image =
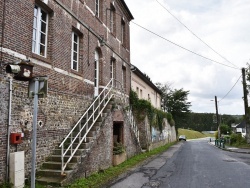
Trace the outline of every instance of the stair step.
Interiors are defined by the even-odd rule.
[[[95,137],[96,135],[96,131],[88,131],[90,132],[86,135],[89,137]]]
[[[90,145],[90,143],[82,143],[82,147],[80,149],[79,147],[77,151],[76,151],[75,155],[81,155],[85,150],[89,149]],[[55,155],[61,155],[61,149],[55,149],[53,153]],[[67,151],[66,155],[70,155],[71,153],[70,149],[69,151]],[[76,147],[75,145],[74,149]]]
[[[61,162],[61,155],[52,155],[48,157],[47,160],[48,161]],[[70,161],[71,163],[74,162],[78,162],[78,159],[81,157],[79,156],[74,155]],[[67,161],[70,157],[71,156],[68,155],[64,156],[64,161]]]
[[[44,162],[42,166],[43,171],[44,170],[46,169],[57,170],[61,170],[61,162],[52,162],[48,161],[50,162]],[[68,163],[66,169],[67,170],[72,170],[77,163]]]
[[[53,185],[53,187],[56,187],[61,186],[61,182],[66,178],[64,177],[60,176],[62,177],[38,177],[36,178],[36,182],[37,182],[42,185],[46,185],[50,184],[48,185]]]
[[[63,179],[61,178],[66,177],[61,175],[61,170],[44,169],[42,169],[38,171],[37,174],[38,178],[40,177],[38,176],[45,177],[57,177]],[[72,172],[72,170],[66,170],[65,169],[64,174],[66,174],[66,176]]]

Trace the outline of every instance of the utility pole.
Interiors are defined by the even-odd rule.
[[[215,100],[216,114],[216,119],[218,130],[218,139],[220,139],[220,129],[219,120],[218,109],[217,100],[217,96],[215,96]]]
[[[250,143],[249,128],[249,120],[248,105],[247,90],[246,80],[245,75],[245,68],[242,68],[242,72],[243,86],[243,90],[244,98],[243,96],[244,102],[245,113],[246,129],[246,134],[247,142]]]

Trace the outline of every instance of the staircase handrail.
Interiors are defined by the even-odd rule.
[[[70,161],[84,140],[86,141],[86,139],[87,135],[97,119],[98,119],[100,115],[108,103],[111,98],[112,98],[113,94],[110,94],[113,88],[112,84],[113,80],[112,78],[106,86],[105,86],[101,92],[92,103],[88,109],[86,111],[81,117],[62,142],[59,146],[60,148],[61,146],[61,174],[64,175],[64,171],[67,165]],[[85,117],[86,117],[86,121],[84,125],[82,126],[77,135],[72,138],[74,130],[76,129],[83,119]],[[70,144],[64,152],[64,145],[68,138],[71,138],[71,142]],[[70,149],[70,156],[66,162],[64,162],[64,158],[66,154]],[[73,150],[73,145],[75,142],[77,138],[79,138],[79,142],[77,146]],[[82,137],[80,136],[85,127],[86,128],[86,132],[85,133]],[[102,108],[103,109],[99,109],[103,101],[104,101],[104,103],[107,98],[106,104],[105,102]],[[92,109],[93,109],[93,113],[88,117],[88,112]],[[90,121],[93,117],[93,121],[92,123],[88,128],[89,119]],[[95,119],[95,113],[99,108],[98,114]],[[95,105],[98,101],[98,105],[95,109]],[[104,95],[104,96],[101,100],[102,95]],[[107,93],[104,92],[107,91]]]

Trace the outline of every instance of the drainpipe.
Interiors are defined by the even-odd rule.
[[[7,163],[6,168],[6,182],[10,181],[9,180],[9,163],[10,147],[10,133],[11,117],[11,111],[12,95],[12,83],[13,79],[11,77],[9,80],[9,105],[8,118],[7,133],[7,148],[6,163]]]

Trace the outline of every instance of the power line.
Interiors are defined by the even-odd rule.
[[[233,86],[222,99],[221,98],[218,102],[222,101],[232,90],[238,82],[239,80],[242,76],[241,74],[240,76],[236,82]]]
[[[136,23],[132,21],[131,21],[132,23],[145,30],[149,32],[154,35],[155,35],[164,40],[168,41],[168,42],[173,44],[178,47],[183,49],[184,50],[185,50],[198,56],[213,62],[227,67],[235,69],[240,70],[239,68],[233,67],[219,62],[211,59],[202,55],[199,54],[188,49],[173,42],[154,32]]]
[[[174,15],[164,6],[157,0],[154,0],[161,6],[172,16],[182,25],[192,34],[197,38],[204,44],[214,52],[222,58],[234,66],[234,67],[238,68],[240,67],[238,67],[231,62],[226,58],[217,52],[210,46],[199,37],[191,30],[183,23]]]

